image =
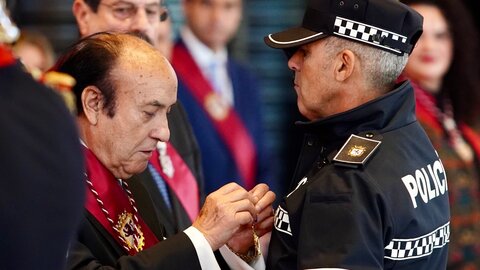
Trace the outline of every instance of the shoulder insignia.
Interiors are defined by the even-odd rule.
[[[381,143],[381,141],[362,137],[352,134],[347,141],[333,159],[334,163],[338,165],[342,165],[350,167],[354,167],[363,166],[371,155],[378,147]]]

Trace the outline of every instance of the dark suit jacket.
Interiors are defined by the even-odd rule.
[[[143,173],[128,179],[129,187],[135,200],[140,215],[159,240],[168,237],[168,239],[160,242],[156,245],[133,256],[129,256],[122,248],[91,214],[86,211],[78,236],[78,241],[72,244],[68,257],[68,269],[98,269],[99,267],[109,269],[201,269],[194,246],[186,235],[182,231],[191,225],[188,215],[174,194],[169,192],[173,208],[173,212],[167,208],[155,182],[147,168]],[[203,183],[198,147],[185,114],[180,104],[173,108],[169,116],[172,143],[189,167],[199,183],[199,189],[202,191]],[[223,259],[219,258],[222,267],[226,267]]]
[[[69,243],[73,238],[81,218],[84,197],[83,158],[73,117],[69,113],[60,97],[54,91],[35,82],[30,75],[23,71],[19,63],[0,68],[0,166],[2,173],[0,184],[0,253],[1,269],[65,269],[65,256]]]
[[[68,257],[67,269],[173,269],[201,269],[194,246],[189,239],[184,233],[180,233],[165,240],[161,241],[154,246],[140,252],[133,256],[129,256],[113,238],[90,213],[86,212],[78,237],[78,241],[72,244]],[[164,233],[158,220],[156,224],[150,224],[148,220],[144,220],[160,241],[163,238]],[[137,204],[139,211],[142,206]]]

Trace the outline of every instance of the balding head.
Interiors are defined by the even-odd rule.
[[[77,108],[80,115],[83,111],[81,100],[81,96],[83,89],[89,85],[94,85],[101,89],[105,99],[105,108],[109,116],[114,116],[115,100],[114,81],[111,75],[111,70],[121,61],[130,64],[147,65],[151,64],[161,68],[166,72],[174,73],[170,64],[158,51],[149,44],[137,37],[127,34],[110,33],[104,32],[85,37],[76,43],[69,49],[67,53],[60,57],[55,66],[55,70],[69,74],[75,78],[77,82],[73,90],[77,99]],[[172,76],[176,79],[175,73]],[[135,61],[141,59],[143,61]]]
[[[67,54],[60,59],[56,66],[58,71],[68,73],[78,81],[73,90],[77,98],[78,114],[78,120],[81,137],[87,145],[102,163],[118,178],[126,179],[132,175],[141,172],[146,168],[148,160],[158,141],[168,141],[169,135],[167,113],[176,101],[177,79],[172,67],[164,57],[148,43],[134,36],[123,34],[100,33],[85,38],[76,43]]]

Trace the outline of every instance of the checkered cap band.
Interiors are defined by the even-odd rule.
[[[441,248],[449,242],[450,229],[449,228],[449,223],[444,224],[432,232],[427,234],[420,237],[408,239],[393,239],[385,248],[385,258],[392,260],[406,260],[418,258],[430,255],[435,248]]]
[[[401,50],[397,49],[384,45],[384,41],[389,39],[395,42],[400,42],[406,45],[407,37],[373,26],[355,21],[340,17],[336,17],[334,27],[334,34],[347,38],[352,39],[385,49],[400,54],[403,52]]]

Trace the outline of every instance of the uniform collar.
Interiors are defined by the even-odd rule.
[[[380,131],[383,133],[397,128],[403,126],[416,120],[415,113],[415,102],[413,89],[407,80],[397,86],[395,89],[380,97],[353,109],[318,120],[307,122],[297,122],[296,124],[307,133],[313,133],[320,138],[321,141],[326,142],[341,140],[344,141],[352,134],[358,134],[370,131]]]

